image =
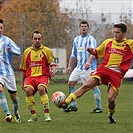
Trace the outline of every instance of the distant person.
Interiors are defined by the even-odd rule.
[[[68,74],[70,74],[68,85],[69,85],[69,92],[72,93],[76,90],[75,84],[76,85],[78,81],[80,81],[84,84],[90,76],[90,73],[95,70],[97,66],[97,62],[96,61],[95,56],[90,56],[90,52],[89,54],[86,50],[90,45],[92,48],[96,48],[96,41],[94,37],[88,33],[89,29],[89,25],[87,21],[83,20],[84,21],[81,21],[79,26],[81,35],[78,36],[74,38],[72,52],[69,61],[67,71]],[[91,112],[96,113],[100,113],[102,112],[101,103],[101,94],[99,89],[96,85],[93,89],[94,97],[96,105],[96,108]],[[68,112],[75,111],[75,113],[78,109],[76,103],[76,101],[73,101],[70,106],[66,109],[64,109],[64,112]],[[74,61],[75,58],[77,61],[77,65],[72,72],[72,64]]]
[[[92,72],[90,77],[84,85],[83,85],[74,92],[69,95],[66,99],[65,102],[60,104],[59,107],[63,108],[67,108],[67,104],[68,105],[74,100],[77,98],[81,97],[82,95],[93,88],[94,86],[99,85],[105,84],[108,88],[107,93],[108,91],[108,115],[109,123],[113,124],[117,122],[116,121],[114,117],[114,114],[116,110],[116,98],[120,89],[120,86],[122,82],[122,80],[125,74],[128,70],[130,66],[131,61],[133,58],[133,40],[129,39],[128,41],[125,36],[126,35],[127,27],[125,24],[121,23],[114,25],[114,38],[108,39],[105,40],[100,46],[95,49],[91,47],[88,47],[87,50],[90,54],[94,55],[98,58],[100,58],[104,57],[103,61],[102,62],[98,68],[93,72]]]
[[[12,66],[12,55],[19,55],[21,54],[21,50],[19,46],[12,40],[9,37],[2,35],[4,26],[3,20],[1,18],[0,21],[0,104],[2,108],[6,115],[5,119],[7,122],[11,122],[12,120],[12,116],[9,110],[6,98],[4,94],[4,89],[3,91],[4,86],[5,86],[9,93],[10,97],[12,101],[13,107],[12,109],[15,116],[16,123],[17,122],[21,122],[21,120],[20,116],[18,112],[19,99],[16,93],[17,92],[16,81],[14,73]]]
[[[27,121],[30,122],[37,121],[37,117],[36,113],[34,96],[38,90],[40,97],[41,103],[43,107],[44,111],[45,121],[47,122],[51,121],[51,118],[49,112],[49,99],[47,93],[48,92],[47,88],[50,80],[53,75],[54,77],[55,71],[54,57],[53,52],[48,47],[44,46],[43,46],[42,42],[43,40],[42,33],[38,31],[34,31],[32,35],[32,42],[33,42],[32,46],[31,46],[25,50],[22,57],[22,61],[20,67],[21,72],[22,70],[22,87],[24,90],[26,94],[26,102],[29,110],[31,114],[31,118]]]

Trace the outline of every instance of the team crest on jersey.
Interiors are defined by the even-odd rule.
[[[45,56],[42,54],[40,54],[40,57],[43,58]]]
[[[78,47],[77,50],[79,52],[83,52],[84,51],[84,47]]]

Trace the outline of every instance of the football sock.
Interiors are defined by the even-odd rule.
[[[77,96],[73,93],[72,93],[66,98],[65,102],[68,104],[72,103],[71,102],[77,98]]]
[[[0,95],[0,104],[2,108],[6,115],[10,114],[10,113],[7,102],[6,98],[3,92],[1,92]]]
[[[101,95],[100,91],[98,87],[97,87],[93,90],[95,102],[96,104],[96,108],[101,109]]]
[[[41,104],[43,105],[44,109],[44,113],[45,115],[49,115],[49,99],[47,94],[45,94],[40,97],[41,99]]]
[[[69,89],[70,93],[72,93],[76,91],[76,87],[74,86],[75,87],[70,87]],[[76,101],[75,100],[71,102],[71,106],[74,107],[76,107]]]
[[[19,98],[17,97],[15,101],[12,101],[13,106],[13,110],[14,114],[18,114],[18,108],[19,102]]]
[[[108,107],[108,117],[113,116],[114,113],[116,109],[116,108],[115,106],[114,110],[110,110]]]
[[[36,114],[35,105],[34,97],[32,96],[28,97],[26,97],[26,101],[28,108],[33,116],[37,115]]]

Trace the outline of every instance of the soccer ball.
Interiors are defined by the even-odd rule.
[[[57,108],[59,104],[65,101],[66,97],[66,96],[63,92],[59,91],[57,91],[53,93],[52,96],[52,101],[55,105]]]

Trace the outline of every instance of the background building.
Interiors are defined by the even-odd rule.
[[[52,48],[52,50],[54,54],[55,58],[54,62],[55,62],[57,66],[56,67],[56,72],[59,74],[66,73],[67,59],[66,49],[64,48]]]
[[[103,22],[110,23],[114,23],[118,22],[123,21],[123,18],[125,14],[128,14],[130,18],[131,16],[132,18],[132,13],[133,1],[131,0],[61,0],[60,3],[60,8],[62,12],[82,13],[90,14],[92,20],[96,20],[100,17],[101,17],[101,21],[96,21],[100,23]]]

